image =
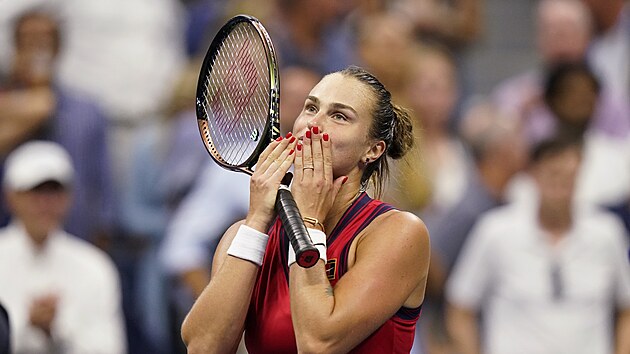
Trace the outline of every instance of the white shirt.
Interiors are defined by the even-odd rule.
[[[619,16],[617,23],[605,33],[602,34],[594,39],[589,49],[589,60],[597,74],[602,80],[604,85],[609,87],[624,103],[630,101],[630,3],[626,3]]]
[[[537,223],[534,209],[529,205],[511,205],[487,213],[472,231],[447,286],[447,299],[458,306],[482,312],[484,354],[609,354],[613,352],[614,323],[612,315],[615,309],[630,309],[630,266],[628,262],[628,245],[622,225],[614,216],[593,210],[581,209],[575,213],[575,222],[571,231],[553,248]],[[558,265],[562,296],[554,298],[553,263]]]
[[[0,300],[6,308],[11,321],[12,345],[15,353],[48,353],[53,352],[85,354],[92,353],[114,354],[126,352],[123,318],[120,305],[121,298],[118,275],[113,264],[107,256],[95,247],[73,236],[61,231],[51,234],[42,249],[37,249],[20,224],[13,224],[0,231]],[[53,323],[52,335],[53,341],[49,341],[41,330],[29,324],[29,308],[33,298],[45,295],[55,293],[59,299],[56,316]]]

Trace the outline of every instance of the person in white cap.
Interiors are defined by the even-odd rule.
[[[33,141],[24,144],[16,149],[7,157],[3,188],[12,217],[10,225],[0,231],[0,301],[6,307],[11,323],[11,341],[13,353],[124,353],[126,349],[123,319],[120,304],[120,286],[117,271],[107,255],[94,246],[65,232],[61,228],[70,204],[74,171],[69,154],[57,143],[42,141]]]

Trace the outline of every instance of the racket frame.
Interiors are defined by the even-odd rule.
[[[259,156],[269,143],[280,136],[279,105],[280,89],[279,72],[274,48],[270,36],[258,19],[252,16],[241,14],[230,19],[218,32],[214,38],[204,58],[200,72],[205,74],[199,76],[196,94],[196,111],[197,121],[202,140],[206,149],[214,161],[222,167],[229,170],[246,173],[251,176],[253,172],[253,168],[257,162]],[[210,125],[204,102],[201,97],[205,97],[206,83],[211,74],[212,66],[217,55],[217,50],[236,26],[244,22],[254,27],[263,45],[269,73],[269,103],[267,120],[263,131],[256,147],[249,157],[242,163],[238,165],[231,164],[221,157],[214,144],[210,130]]]

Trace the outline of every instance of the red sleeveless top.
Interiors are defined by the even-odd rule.
[[[263,262],[255,285],[245,326],[245,340],[249,354],[280,353],[297,353],[295,338],[290,311],[289,284],[289,270],[287,266],[288,239],[282,227],[278,218],[269,230],[270,237]],[[328,237],[326,272],[332,287],[348,270],[348,255],[353,240],[368,224],[378,216],[394,208],[390,205],[370,198],[366,193],[362,193],[345,213]],[[372,334],[350,352],[352,353],[409,353],[413,343],[416,323],[420,314],[421,307],[411,309],[403,307]]]

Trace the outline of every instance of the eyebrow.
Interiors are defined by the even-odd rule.
[[[352,107],[348,105],[341,103],[336,102],[331,105],[334,109],[344,109],[348,110],[352,112],[356,115],[358,115],[355,109]],[[321,103],[320,102],[320,101],[317,97],[313,96],[308,96],[307,99],[312,101],[317,104]]]

